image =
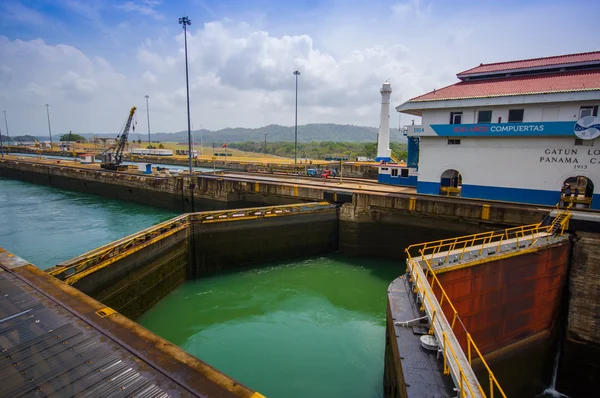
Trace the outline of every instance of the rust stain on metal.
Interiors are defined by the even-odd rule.
[[[438,275],[440,282],[460,315],[462,320],[483,353],[491,352],[528,337],[547,330],[551,327],[555,314],[558,310],[568,267],[570,244],[560,243],[533,252],[529,252],[516,256],[506,257],[469,267],[456,268]],[[466,350],[466,336],[458,330],[457,337]],[[453,316],[449,312],[445,316]]]

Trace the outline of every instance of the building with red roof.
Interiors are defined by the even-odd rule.
[[[397,111],[423,118],[421,125],[405,126],[409,142],[408,167],[411,175],[417,175],[417,192],[549,205],[574,203],[576,207],[589,207],[600,210],[600,138],[600,119],[597,114],[600,103],[600,51],[486,64],[481,64],[457,74],[458,82],[415,97],[396,107]],[[385,176],[379,180],[390,182]]]

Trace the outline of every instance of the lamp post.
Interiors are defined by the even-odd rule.
[[[298,77],[301,73],[297,70],[292,73],[295,75],[296,90],[295,91],[295,137],[294,158],[294,164],[296,167],[297,161],[297,141],[298,109]]]
[[[189,88],[188,67],[187,44],[187,26],[192,24],[187,16],[179,18],[179,24],[183,24],[184,34],[185,55],[186,77],[186,82],[187,104],[187,112],[188,134],[189,160],[189,171],[191,177],[193,174],[192,160],[191,127],[190,117],[189,94]]]
[[[6,110],[4,110],[5,125],[6,129],[7,145],[10,143],[10,137],[8,127],[7,121]]]
[[[268,133],[265,133],[264,136],[264,148],[263,152],[266,158],[267,141],[267,137]]]
[[[45,105],[47,109],[48,129],[49,128],[50,146],[50,150],[52,150],[52,139],[51,128],[49,112],[49,104],[45,104]]]
[[[149,112],[149,103],[148,105],[149,96],[147,95],[145,95],[146,102],[147,108],[147,116],[148,134],[148,149],[151,149],[151,135],[150,131]]]
[[[2,140],[2,136],[1,129],[0,130],[0,156],[3,157],[4,157],[3,146]]]

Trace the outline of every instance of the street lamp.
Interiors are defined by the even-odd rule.
[[[192,24],[187,16],[179,18],[179,24],[183,25],[184,32],[185,54],[186,78],[187,107],[188,138],[189,156],[189,171],[191,177],[193,175],[192,156],[191,130],[190,116],[189,95],[189,89],[188,66],[187,43],[187,26]]]
[[[49,128],[50,146],[50,150],[52,150],[52,138],[51,129],[49,113],[49,104],[45,104],[45,105],[47,109],[48,129]]]
[[[267,142],[267,137],[268,133],[265,133],[264,136],[264,151],[263,151],[265,155],[266,158]]]
[[[7,121],[6,110],[2,111],[4,112],[5,124],[6,128],[7,146],[10,142],[10,137],[8,127]]]
[[[295,75],[296,84],[295,101],[295,135],[294,164],[296,167],[297,161],[297,138],[298,116],[298,77],[301,73],[297,70],[292,73]]]
[[[145,95],[146,102],[147,108],[147,115],[148,133],[148,140],[149,146],[148,144],[148,149],[151,149],[151,140],[150,131],[149,112],[149,108],[148,104],[149,96],[147,95]]]

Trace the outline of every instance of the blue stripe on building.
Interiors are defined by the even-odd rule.
[[[466,198],[495,200],[521,203],[545,205],[554,206],[560,202],[560,191],[538,190],[532,189],[514,188],[496,187],[476,185],[462,185],[462,191],[461,196]],[[417,186],[417,192],[421,194],[426,194],[439,195],[441,184],[432,182],[418,181]],[[593,197],[591,209],[600,210],[600,194],[594,194]]]

